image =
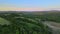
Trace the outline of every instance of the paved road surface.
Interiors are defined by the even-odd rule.
[[[60,34],[60,23],[53,22],[49,21],[47,21],[43,22],[43,23],[51,28],[52,28],[53,31],[51,32],[54,34]]]

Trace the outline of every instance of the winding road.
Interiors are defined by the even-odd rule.
[[[52,27],[52,33],[55,34],[60,34],[60,23],[53,22],[49,21],[44,21],[43,24],[49,26],[51,29]]]

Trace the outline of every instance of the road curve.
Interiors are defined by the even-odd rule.
[[[49,21],[44,21],[43,24],[48,26],[48,27],[52,28],[53,31],[51,32],[54,34],[60,34],[60,23],[53,22]]]

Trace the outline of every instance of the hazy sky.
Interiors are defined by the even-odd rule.
[[[0,10],[40,10],[53,9],[60,9],[60,0],[0,0]]]

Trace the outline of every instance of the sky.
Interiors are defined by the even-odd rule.
[[[30,10],[34,11],[35,9],[35,11],[39,10],[37,11],[43,10],[56,9],[60,9],[60,0],[0,0],[0,10],[4,11],[2,10],[12,11],[10,10],[14,11],[12,10],[24,11],[32,11]]]

